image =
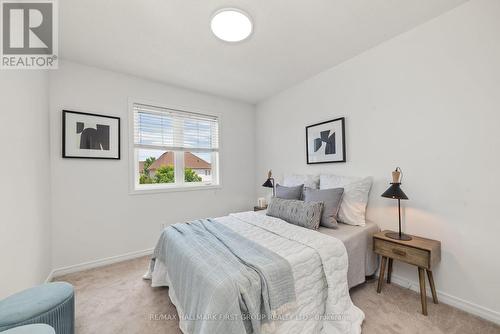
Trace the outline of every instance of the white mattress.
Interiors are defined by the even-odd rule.
[[[350,288],[365,282],[365,277],[373,275],[376,271],[378,267],[378,258],[373,251],[373,235],[381,230],[375,223],[367,221],[365,226],[356,226],[339,223],[339,227],[335,229],[320,227],[318,232],[340,239],[345,245],[348,255],[349,266],[348,271],[348,283]]]

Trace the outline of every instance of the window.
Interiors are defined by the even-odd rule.
[[[165,189],[184,189],[215,186],[219,184],[218,166],[219,158],[219,117],[136,103],[132,103],[133,121],[133,153],[133,182],[135,191]]]

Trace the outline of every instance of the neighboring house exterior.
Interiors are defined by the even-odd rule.
[[[184,160],[185,168],[190,168],[199,176],[200,176],[204,182],[208,176],[211,176],[211,164],[195,155],[190,152],[184,152]],[[147,170],[150,177],[154,177],[155,174],[158,168],[162,166],[174,166],[174,156],[173,152],[166,152],[156,159]],[[139,170],[143,171],[144,167],[144,161],[139,161]]]
[[[143,161],[139,161],[139,171],[142,173],[144,169],[145,162]]]

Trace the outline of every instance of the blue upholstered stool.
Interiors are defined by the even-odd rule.
[[[72,285],[64,282],[56,282],[41,285],[18,293],[0,301],[0,332],[15,327],[28,324],[44,323],[53,327],[56,334],[74,334],[74,290]]]
[[[50,326],[45,324],[29,324],[31,325],[26,325],[18,327],[12,328],[2,332],[2,334],[55,334],[54,328]]]

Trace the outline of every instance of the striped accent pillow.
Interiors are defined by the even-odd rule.
[[[272,217],[279,218],[289,223],[310,229],[316,230],[319,226],[322,214],[323,206],[323,202],[306,202],[298,200],[289,200],[277,198],[272,198],[267,210],[267,215]]]

